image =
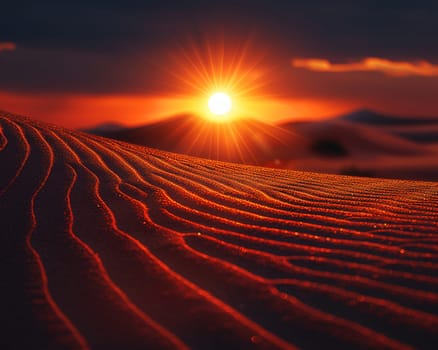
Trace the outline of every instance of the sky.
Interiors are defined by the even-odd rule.
[[[204,1],[200,0],[120,1],[75,0],[70,2],[49,0],[33,1],[8,1],[2,5],[0,16],[0,109],[71,127],[84,127],[111,120],[126,124],[145,124],[170,115],[186,112],[204,100],[192,97],[206,88],[205,76],[218,71],[219,57],[223,57],[225,66],[245,77],[239,91],[246,90],[248,113],[275,122],[289,119],[324,118],[365,107],[389,114],[438,117],[438,1],[322,1],[264,0]],[[233,70],[236,63],[235,57],[242,58],[241,68]],[[202,89],[194,88],[197,83]]]

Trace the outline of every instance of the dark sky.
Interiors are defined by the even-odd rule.
[[[189,38],[210,40],[218,33],[222,33],[225,41],[244,40],[249,37],[254,50],[259,50],[280,73],[281,78],[277,85],[277,93],[291,98],[340,99],[389,111],[399,112],[391,98],[403,99],[412,95],[416,102],[410,102],[409,113],[416,113],[415,104],[420,114],[438,114],[438,107],[432,100],[438,88],[438,78],[426,76],[389,77],[379,72],[322,73],[292,67],[290,61],[295,58],[323,58],[334,64],[361,60],[367,57],[378,57],[393,61],[416,62],[421,59],[433,65],[438,65],[438,1],[278,1],[271,0],[199,1],[190,0],[168,1],[114,1],[78,0],[71,2],[41,0],[43,1],[10,1],[2,3],[0,15],[0,92],[9,96],[58,94],[69,95],[146,95],[171,94],[173,89],[163,82],[162,72],[156,69],[158,63],[167,62],[169,54]],[[1,50],[1,43],[15,43],[16,50]],[[389,99],[386,108],[382,100],[382,93]],[[6,104],[0,97],[0,110]],[[377,91],[373,96],[369,89]]]

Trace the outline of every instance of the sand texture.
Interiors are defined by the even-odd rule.
[[[71,131],[4,113],[0,117],[0,231],[2,348],[123,349],[156,349],[193,348],[197,349],[390,348],[434,348],[438,342],[438,183],[346,177],[240,165],[174,154]]]

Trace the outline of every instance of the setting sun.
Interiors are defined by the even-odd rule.
[[[232,106],[232,102],[230,96],[225,93],[219,92],[214,94],[209,98],[208,103],[209,110],[214,114],[220,116],[221,116],[230,112]]]
[[[178,88],[178,94],[181,101],[181,112],[196,115],[209,121],[223,123],[233,122],[243,118],[267,118],[267,114],[261,112],[266,104],[274,101],[268,93],[267,86],[270,82],[269,75],[270,69],[265,63],[258,50],[252,49],[250,39],[231,41],[225,42],[224,38],[220,36],[206,40],[188,39],[187,43],[176,52],[172,60],[165,69],[169,74],[173,86]],[[270,115],[279,113],[271,112]]]

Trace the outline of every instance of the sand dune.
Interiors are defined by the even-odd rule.
[[[71,131],[6,114],[0,114],[0,240],[2,275],[2,348],[92,348],[96,349],[165,348],[229,349],[234,348],[393,348],[433,348],[438,341],[438,183],[346,177],[253,167],[182,156]]]
[[[198,115],[185,114],[167,118],[159,122],[131,128],[123,128],[113,131],[104,131],[109,128],[105,125],[86,130],[89,133],[139,145],[182,154],[222,161],[254,165],[263,165],[272,164],[276,159],[289,158],[293,154],[299,153],[304,146],[301,138],[286,129],[249,118],[240,118],[223,123],[213,122]]]
[[[211,122],[197,115],[181,115],[172,117],[156,123],[135,127],[125,127],[112,123],[106,123],[84,131],[92,134],[139,145],[182,154],[222,161],[276,168],[336,174],[412,180],[438,181],[438,143],[436,143],[438,132],[437,119],[421,119],[411,118],[391,117],[364,110],[327,120],[313,121],[292,121],[279,125],[271,125],[249,118],[240,118],[224,123]]]

